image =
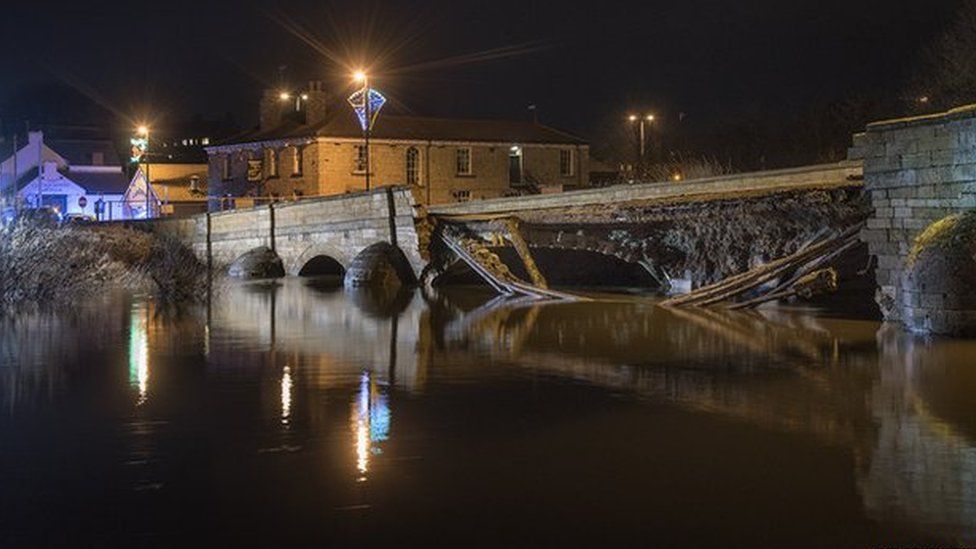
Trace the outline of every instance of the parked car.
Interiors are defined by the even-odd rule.
[[[60,223],[63,225],[86,225],[93,224],[97,222],[96,218],[92,215],[76,213],[72,213],[64,216]]]

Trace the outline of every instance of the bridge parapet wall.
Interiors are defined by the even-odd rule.
[[[210,261],[215,271],[223,270],[238,257],[258,247],[267,247],[279,254],[289,274],[297,274],[308,260],[318,255],[327,255],[347,267],[356,255],[371,244],[394,241],[400,247],[417,275],[426,264],[420,255],[414,217],[414,200],[409,190],[404,188],[385,188],[374,191],[313,199],[178,218],[156,219],[129,223],[175,237],[190,246],[202,261]]]
[[[871,255],[877,258],[877,281],[883,297],[894,302],[906,261],[916,237],[927,227],[939,219],[976,207],[976,104],[938,114],[878,122],[869,125],[864,133],[855,135],[848,158],[863,161],[865,187],[870,191],[874,213],[860,235],[868,245]],[[897,316],[893,309],[891,319]]]
[[[390,189],[279,205],[274,208],[275,249],[284,261],[286,270],[291,274],[296,274],[308,260],[317,255],[329,255],[346,267],[359,252],[375,242],[391,241],[400,247],[418,275],[425,263],[420,256],[418,239],[415,227],[413,198],[408,189]]]
[[[449,215],[488,215],[522,211],[637,202],[684,202],[705,201],[727,197],[739,198],[751,195],[763,195],[794,190],[825,189],[850,186],[861,178],[861,162],[846,161],[835,163],[767,171],[724,175],[680,182],[646,183],[614,186],[570,192],[516,197],[431,206],[429,210],[432,214]]]

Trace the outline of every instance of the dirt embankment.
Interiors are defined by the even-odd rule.
[[[44,304],[70,302],[91,297],[111,288],[150,293],[167,302],[183,302],[197,300],[206,295],[206,268],[185,245],[171,238],[118,226],[43,227],[25,223],[20,223],[0,230],[0,307],[24,303]]]

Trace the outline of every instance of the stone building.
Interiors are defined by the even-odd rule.
[[[538,123],[517,121],[446,119],[382,113],[371,134],[369,150],[370,187],[405,185],[411,188],[418,203],[433,204],[575,189],[588,186],[588,145],[583,139]],[[231,203],[225,197],[247,197],[234,201],[238,206],[254,203],[246,198],[260,199],[334,195],[366,190],[366,154],[362,132],[355,115],[347,104],[324,91],[315,81],[296,99],[268,90],[261,100],[260,128],[206,148],[209,158],[209,190],[213,208]]]

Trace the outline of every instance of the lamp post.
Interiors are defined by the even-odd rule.
[[[628,120],[632,123],[638,123],[639,141],[639,165],[642,173],[646,171],[645,155],[646,147],[646,136],[645,123],[649,124],[655,121],[655,115],[648,113],[642,114],[633,114],[629,115]]]
[[[145,218],[149,219],[151,215],[150,194],[150,188],[149,161],[148,157],[150,145],[150,129],[145,125],[140,125],[137,129],[137,133],[144,141],[142,153],[140,157],[143,167],[143,173],[145,180]]]
[[[357,71],[354,75],[354,79],[363,84],[365,117],[366,122],[363,126],[364,142],[365,176],[365,187],[366,191],[370,191],[370,150],[369,143],[372,121],[369,80],[368,74],[363,71]]]

